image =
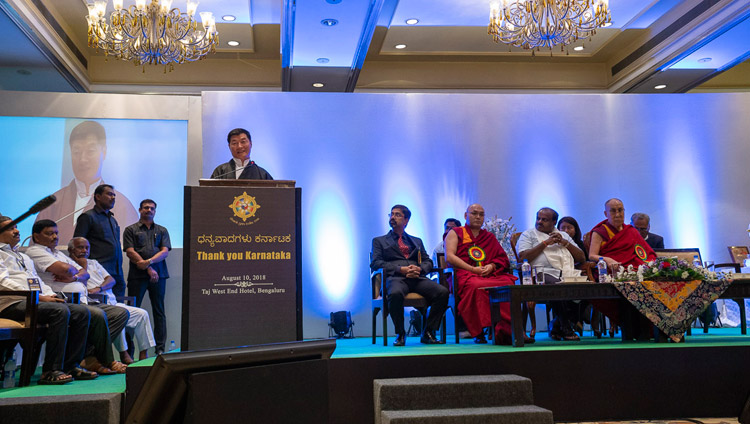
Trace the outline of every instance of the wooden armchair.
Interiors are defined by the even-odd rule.
[[[376,344],[377,315],[382,311],[383,345],[387,347],[387,335],[388,317],[390,313],[385,294],[383,269],[382,268],[370,272],[370,278],[372,289],[372,344]],[[428,307],[427,300],[419,294],[410,292],[404,297],[404,307],[414,307],[421,313],[423,322],[426,322],[427,308]],[[441,332],[441,338],[445,341],[445,317],[443,317]],[[372,252],[370,255],[370,264],[372,261]]]
[[[17,343],[21,344],[23,351],[19,386],[28,386],[35,371],[39,357],[42,340],[46,332],[46,325],[38,326],[37,309],[38,311],[39,291],[0,291],[0,296],[20,296],[25,297],[27,307],[24,322],[19,322],[6,319],[0,319],[0,349],[3,366],[8,356],[7,351],[12,351]]]
[[[452,312],[454,319],[454,329],[455,343],[460,344],[459,317],[458,307],[459,301],[459,294],[456,285],[455,275],[452,267],[448,264],[444,253],[437,253],[436,258],[438,282],[449,290],[449,296],[448,307]],[[444,330],[441,334],[441,341],[445,341],[446,339]],[[445,329],[445,320],[443,326]]]

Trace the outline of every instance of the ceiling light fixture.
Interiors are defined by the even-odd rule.
[[[338,24],[338,20],[329,18],[327,19],[325,19],[321,20],[321,24],[328,27],[334,26]]]
[[[235,21],[236,19],[236,17],[232,15],[224,15],[223,17],[222,15],[222,20],[229,22]]]
[[[611,22],[611,14],[608,6],[609,0],[490,0],[490,20],[488,31],[494,41],[532,50],[542,47],[551,48],[559,44],[561,48],[578,40],[594,35],[597,28],[602,27]]]
[[[420,22],[419,21],[419,20],[415,18],[411,18],[409,19],[408,19],[404,22],[408,25],[415,25]]]
[[[323,57],[319,58],[317,58],[316,61],[317,63],[324,64],[328,63],[331,61],[327,58]]]
[[[233,40],[231,40],[227,42],[227,45],[234,47],[239,46],[240,44],[240,42]]]
[[[202,28],[198,29],[198,24],[194,17],[199,2],[192,0],[187,1],[186,13],[181,13],[178,8],[171,8],[172,0],[153,0],[147,6],[147,0],[138,0],[127,9],[123,8],[123,0],[113,0],[114,10],[109,16],[109,21],[105,17],[108,0],[98,0],[87,4],[89,13],[86,17],[88,24],[88,45],[118,59],[132,61],[137,65],[165,65],[165,70],[173,70],[173,64],[197,61],[214,51],[219,40],[212,12],[200,12]]]
[[[582,51],[584,50],[584,46],[577,46],[572,49],[575,51]]]
[[[667,87],[667,85],[665,84],[661,84],[654,86],[654,89],[659,90],[661,90]]]
[[[396,49],[404,49],[408,46],[405,44],[398,44],[394,46]]]
[[[313,87],[320,88],[324,87],[324,83],[318,82],[312,84]]]
[[[708,57],[704,57],[697,60],[698,63],[707,63],[712,61],[712,58]]]

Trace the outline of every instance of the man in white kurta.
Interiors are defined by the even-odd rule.
[[[538,284],[560,282],[564,277],[580,276],[580,271],[574,268],[576,262],[581,262],[585,260],[584,254],[581,250],[567,233],[558,231],[555,226],[558,218],[558,213],[550,208],[542,208],[537,213],[535,227],[523,232],[517,243],[516,250],[520,260],[526,259],[538,270],[537,279]],[[580,339],[572,329],[570,319],[575,307],[570,301],[549,302],[556,316],[554,322],[550,323],[549,336],[555,340],[575,341]]]
[[[114,279],[99,262],[88,258],[90,251],[90,245],[85,238],[78,237],[71,240],[68,245],[68,252],[72,259],[87,270],[90,276],[87,285],[88,293],[93,294],[100,293],[106,295],[107,304],[124,308],[128,310],[130,317],[126,324],[126,328],[131,331],[140,349],[138,359],[142,360],[148,357],[148,349],[156,345],[151,327],[149,315],[144,309],[127,305],[123,303],[118,303],[112,289],[115,283]],[[127,351],[127,344],[124,331],[119,337],[114,339],[113,343],[121,355],[121,360],[125,363],[133,361]]]

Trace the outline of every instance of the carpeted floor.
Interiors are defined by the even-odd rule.
[[[549,339],[546,332],[536,334],[536,343],[527,345],[522,348],[516,348],[509,346],[479,345],[474,343],[472,339],[461,339],[460,345],[455,345],[453,336],[448,334],[447,345],[425,345],[421,344],[418,337],[407,337],[406,347],[396,347],[390,346],[395,338],[391,336],[388,340],[389,346],[383,346],[383,340],[379,336],[376,340],[376,344],[371,344],[371,337],[360,337],[352,339],[337,339],[337,347],[332,358],[348,358],[382,356],[470,354],[477,353],[560,350],[605,349],[629,349],[686,347],[687,348],[728,345],[735,346],[750,346],[750,335],[742,336],[739,328],[711,328],[708,334],[704,334],[701,329],[693,329],[693,335],[686,337],[685,343],[621,342],[618,333],[614,338],[604,337],[600,340],[593,337],[591,331],[586,331],[579,342],[568,342],[556,341]]]

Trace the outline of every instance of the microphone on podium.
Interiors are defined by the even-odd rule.
[[[1,233],[11,228],[31,215],[39,212],[45,209],[51,205],[56,201],[56,197],[54,195],[50,195],[35,203],[29,210],[17,218],[11,221],[5,225],[0,229],[0,233]]]
[[[251,160],[248,164],[244,166],[219,175],[215,177],[211,178],[212,179],[219,179],[227,175],[236,173],[237,170],[244,171],[244,169],[255,164],[255,162]]]

